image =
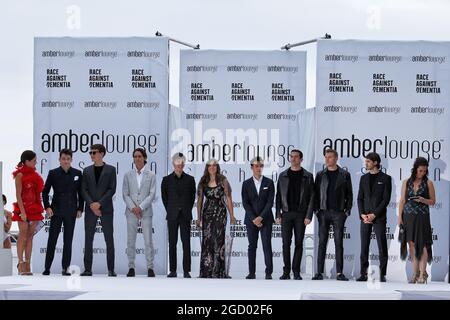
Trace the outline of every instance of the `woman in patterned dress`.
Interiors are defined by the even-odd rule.
[[[236,222],[233,211],[233,207],[231,193],[231,188],[226,177],[220,173],[220,167],[217,160],[212,159],[207,162],[204,172],[204,174],[199,183],[197,193],[197,225],[202,227],[202,239],[200,269],[200,278],[230,278],[226,272],[225,257],[225,234],[227,219],[227,208],[229,213],[231,224],[235,224]]]
[[[429,207],[435,204],[436,200],[434,185],[428,178],[428,162],[424,157],[419,157],[415,160],[412,172],[411,177],[403,182],[402,189],[402,193],[399,208],[398,224],[403,226],[406,238],[409,248],[409,254],[412,260],[413,272],[412,277],[408,283],[426,283],[428,276],[426,271],[427,263],[431,263],[432,259],[432,236]]]

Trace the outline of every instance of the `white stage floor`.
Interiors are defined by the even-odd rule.
[[[141,275],[131,279],[121,275],[116,278],[110,278],[99,275],[91,277],[64,277],[60,275],[43,276],[38,274],[33,276],[22,276],[0,277],[0,300],[26,299],[24,300],[45,299],[103,300],[107,299],[134,300],[229,300],[306,300],[355,299],[362,300],[443,299],[450,300],[450,285],[443,282],[432,282],[425,285],[392,282],[371,284],[352,281],[346,282],[339,282],[335,280],[328,280],[318,281],[306,280],[298,281],[228,279],[185,279],[181,278],[169,279],[161,275],[151,279]]]

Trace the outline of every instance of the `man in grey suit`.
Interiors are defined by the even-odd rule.
[[[125,213],[127,221],[127,253],[129,264],[129,269],[127,277],[135,277],[135,271],[136,241],[138,230],[139,221],[141,221],[142,231],[144,237],[145,247],[145,253],[147,265],[148,277],[156,277],[153,270],[154,260],[152,232],[152,219],[153,215],[152,204],[155,198],[156,188],[156,177],[146,165],[147,154],[144,148],[138,148],[133,151],[133,159],[135,168],[125,174],[123,182],[122,194],[126,207]]]
[[[116,168],[103,162],[103,159],[106,153],[105,147],[100,144],[93,144],[89,153],[94,164],[85,168],[83,172],[82,185],[82,195],[86,203],[85,212],[85,241],[84,262],[85,270],[80,276],[92,276],[93,246],[93,242],[98,219],[100,218],[102,229],[106,243],[107,257],[108,276],[115,277],[114,266],[115,254],[113,232],[113,197],[116,191]]]

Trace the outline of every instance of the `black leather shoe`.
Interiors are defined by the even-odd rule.
[[[290,274],[283,273],[283,274],[280,278],[280,280],[289,280],[290,278]]]
[[[84,272],[79,275],[81,276],[92,276],[92,272],[88,270],[85,270]]]
[[[71,273],[66,270],[68,269],[64,269],[62,272],[62,276],[71,276]]]
[[[108,277],[115,277],[118,275],[113,271],[115,270],[111,270],[109,271],[108,272]]]
[[[50,275],[50,270],[47,269],[43,271],[42,275],[46,276]]]
[[[294,280],[302,280],[302,278],[300,274],[298,273],[299,274],[295,273],[294,276]]]
[[[155,277],[155,273],[154,273],[153,269],[149,268],[148,271],[148,277]]]
[[[359,278],[356,279],[356,281],[361,282],[366,282],[368,280],[368,276],[366,274],[362,274]]]
[[[316,273],[312,278],[312,280],[323,280],[323,275],[320,273]]]
[[[184,272],[184,278],[191,278],[191,276],[189,272]]]
[[[341,281],[349,281],[348,277],[347,279],[345,275],[341,273],[342,274],[338,274],[336,278],[336,280]]]
[[[266,274],[265,277],[266,280],[272,280],[272,275],[270,274]]]
[[[177,277],[177,273],[175,272],[171,272],[166,276],[169,278],[176,278]]]
[[[134,268],[130,268],[126,276],[129,277],[135,277],[135,270]]]
[[[386,282],[387,280],[386,281],[386,276],[382,275],[380,277],[380,282]]]
[[[256,278],[255,274],[251,273],[249,273],[246,277],[246,279],[256,279]]]

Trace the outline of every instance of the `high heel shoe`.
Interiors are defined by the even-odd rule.
[[[428,275],[426,271],[422,271],[424,272],[420,272],[420,275],[418,279],[417,278],[417,283],[422,284],[426,284],[427,282]]]
[[[18,275],[24,275],[25,269],[25,262],[23,261],[19,261],[17,265],[18,273]]]
[[[25,265],[24,269],[25,269],[23,273],[25,275],[33,275],[33,273],[31,271],[31,265],[30,261],[24,261]]]
[[[418,277],[418,273],[413,273],[412,277],[411,278],[408,282],[408,283],[413,284],[417,283]]]

